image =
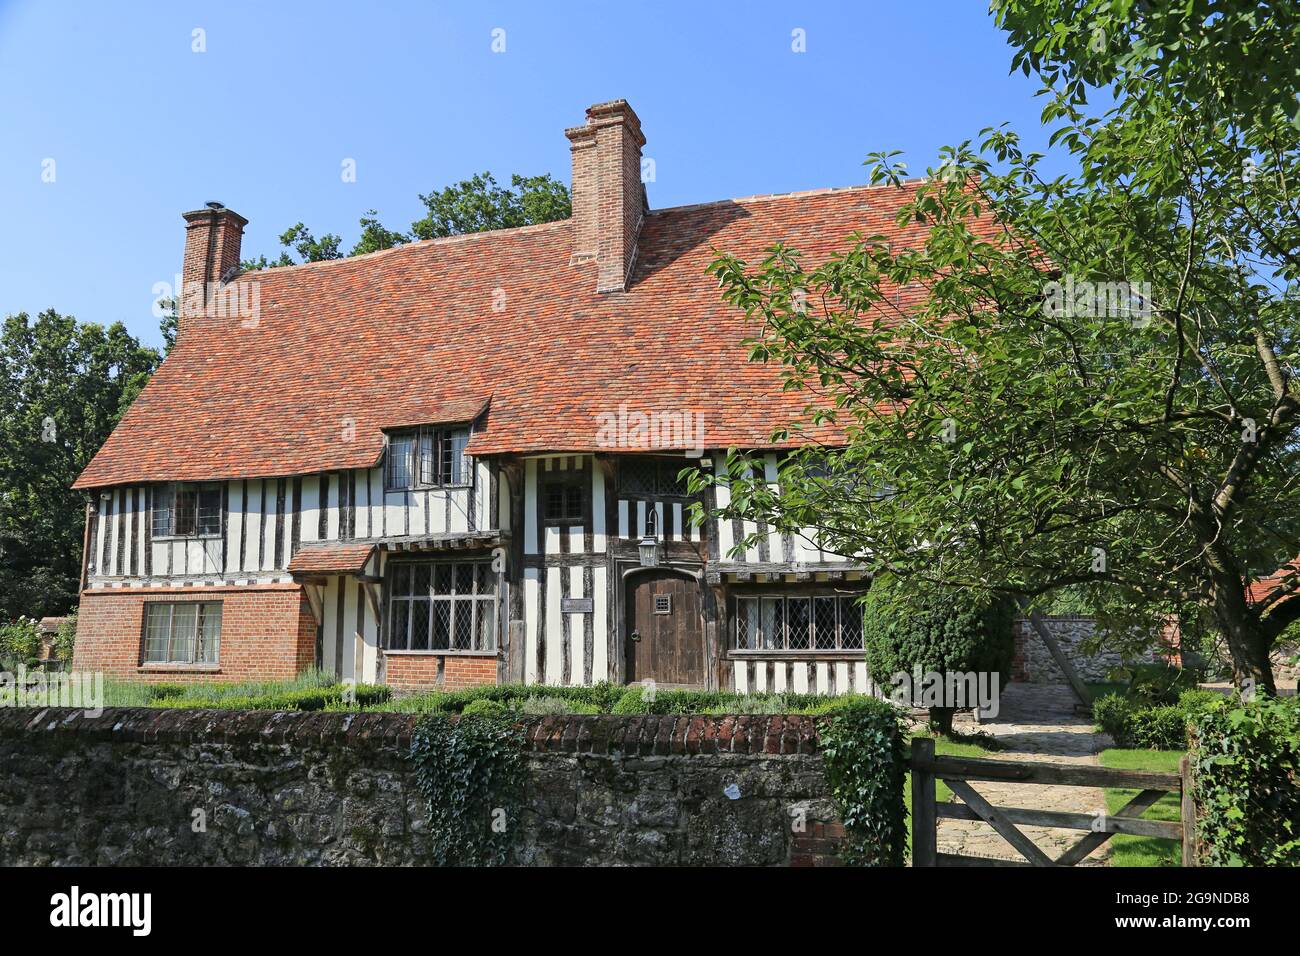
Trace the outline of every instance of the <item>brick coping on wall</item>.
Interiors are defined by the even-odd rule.
[[[0,708],[0,737],[34,733],[76,735],[79,739],[140,744],[199,743],[345,745],[360,747],[409,747],[420,714],[398,713],[286,712],[134,707],[106,709],[96,718],[77,708]],[[679,716],[675,715],[550,715],[525,720],[526,750],[533,752],[658,756],[709,754],[786,755],[818,753],[817,718],[806,715]]]

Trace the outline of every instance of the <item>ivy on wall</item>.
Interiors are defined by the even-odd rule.
[[[899,715],[886,701],[866,698],[833,711],[820,727],[820,747],[832,796],[845,827],[846,838],[841,857],[846,864],[862,866],[903,866],[909,849],[904,792],[907,761]]]
[[[1193,747],[1191,755],[1200,841],[1209,866],[1300,866],[1300,700],[1293,698],[1278,699],[1261,695],[1247,704],[1222,699],[1193,717]]]
[[[524,779],[523,730],[506,717],[476,713],[457,717],[437,714],[422,719],[414,733],[409,756],[415,767],[416,783],[424,799],[430,827],[431,852],[438,866],[491,866],[508,864],[518,826]]]

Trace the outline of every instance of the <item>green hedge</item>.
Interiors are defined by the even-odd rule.
[[[1276,699],[1261,696],[1246,704],[1226,697],[1212,703],[1194,717],[1191,758],[1198,817],[1198,832],[1205,862],[1217,866],[1300,866],[1300,700],[1293,698]]]
[[[205,708],[292,711],[317,711],[329,709],[349,710],[374,706],[390,700],[391,692],[387,686],[359,685],[350,688],[343,685],[312,687],[259,694],[239,695],[215,694],[211,696],[201,696],[183,692],[179,694],[169,692],[151,700],[151,706],[163,708]],[[350,689],[355,705],[345,699]]]
[[[654,714],[714,714],[747,713],[818,714],[846,705],[855,695],[835,697],[814,694],[772,693],[743,695],[730,692],[659,690],[651,696],[640,685],[624,686],[602,683],[588,687],[513,684],[485,686],[450,692],[431,692],[399,698],[383,705],[381,709],[409,712],[454,714],[463,712],[477,701],[492,701],[527,712],[547,712],[540,702],[551,699],[568,702],[571,713]]]
[[[1100,729],[1109,734],[1120,749],[1186,750],[1188,746],[1187,730],[1189,721],[1220,697],[1212,691],[1188,690],[1182,693],[1175,704],[1148,704],[1117,694],[1104,694],[1093,702],[1093,715]]]
[[[822,720],[819,730],[820,747],[832,796],[846,829],[846,841],[841,858],[850,865],[877,866],[904,866],[908,850],[908,830],[904,792],[907,762],[900,714],[887,702],[867,697],[839,701]]]

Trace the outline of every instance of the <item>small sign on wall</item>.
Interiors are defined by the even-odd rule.
[[[593,609],[593,598],[561,598],[561,613],[592,613]]]

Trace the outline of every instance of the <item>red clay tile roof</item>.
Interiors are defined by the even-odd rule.
[[[1294,589],[1296,582],[1295,574],[1300,570],[1300,562],[1281,568],[1272,574],[1252,582],[1247,589],[1247,599],[1249,603],[1254,604],[1260,603],[1270,598],[1277,591],[1289,592]]]
[[[384,429],[405,424],[468,420],[490,405],[469,449],[473,453],[598,451],[601,412],[697,412],[703,416],[704,447],[762,446],[775,426],[803,420],[807,394],[782,390],[778,367],[749,362],[740,341],[754,329],[720,300],[717,282],[705,272],[717,248],[756,262],[778,240],[798,248],[812,264],[845,247],[852,232],[891,234],[896,243],[916,243],[923,234],[920,228],[897,229],[894,214],[913,188],[865,187],[722,202],[654,211],[645,218],[629,291],[597,294],[594,262],[570,265],[571,229],[569,221],[409,244],[370,255],[244,274],[240,279],[257,283],[261,312],[256,328],[245,328],[238,319],[202,320],[191,327],[78,480],[79,489],[134,482],[280,476],[371,466],[381,457]]]
[[[290,561],[288,568],[291,574],[297,573],[308,574],[341,574],[357,573],[362,570],[376,547],[372,543],[354,544],[303,544]]]

